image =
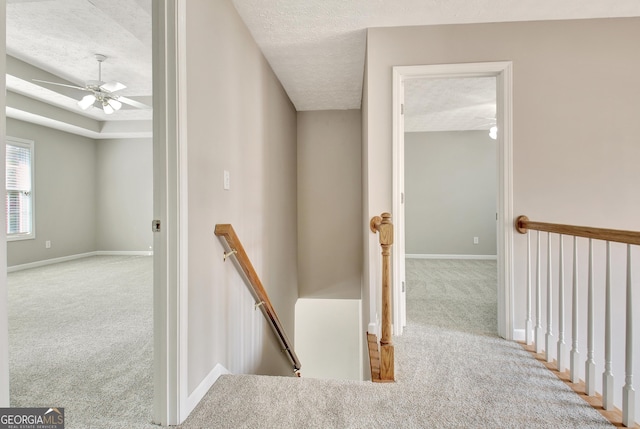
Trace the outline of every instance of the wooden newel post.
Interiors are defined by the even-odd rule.
[[[379,232],[379,240],[382,250],[382,330],[380,342],[380,381],[394,381],[394,348],[392,342],[392,317],[391,262],[390,257],[391,247],[393,243],[393,225],[391,222],[391,214],[383,212],[381,216],[376,216],[371,219],[370,226],[373,233]]]

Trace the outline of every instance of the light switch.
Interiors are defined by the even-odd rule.
[[[223,178],[223,189],[226,190],[230,190],[230,175],[229,171],[225,170],[224,169]]]
[[[477,245],[478,243],[479,245],[479,237],[474,237],[473,240],[473,244]]]

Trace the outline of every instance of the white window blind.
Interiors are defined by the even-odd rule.
[[[33,142],[7,138],[6,149],[6,212],[7,240],[34,238],[33,219]]]

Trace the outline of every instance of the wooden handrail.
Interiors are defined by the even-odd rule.
[[[224,239],[229,250],[223,254],[225,261],[229,256],[234,255],[237,263],[245,276],[253,296],[256,301],[256,306],[261,308],[266,319],[269,321],[272,328],[294,368],[294,373],[299,376],[299,372],[301,364],[294,350],[291,346],[290,342],[264,287],[241,243],[231,224],[217,224],[215,227],[215,235]]]
[[[515,227],[518,232],[525,234],[529,229],[560,234],[596,239],[607,241],[624,243],[629,244],[640,245],[640,232],[634,231],[620,230],[590,227],[549,223],[532,221],[526,216],[522,215],[515,220]]]

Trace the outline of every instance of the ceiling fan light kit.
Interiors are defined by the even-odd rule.
[[[93,105],[93,104],[96,100],[96,97],[92,94],[91,94],[84,96],[78,103],[79,107],[83,110],[86,110]]]
[[[118,96],[112,93],[127,87],[123,84],[115,81],[106,83],[102,81],[102,72],[101,68],[102,64],[107,58],[105,55],[99,54],[95,54],[95,58],[98,62],[98,81],[89,81],[86,85],[87,90],[93,91],[93,94],[88,95],[78,102],[79,107],[83,110],[86,110],[93,105],[97,100],[100,104],[105,114],[111,114],[118,110],[122,107],[122,103],[117,100]]]
[[[76,103],[82,110],[86,110],[95,105],[101,107],[105,114],[111,114],[121,109],[122,102],[136,108],[149,109],[150,107],[144,104],[128,98],[115,94],[115,92],[126,88],[126,85],[116,81],[107,82],[103,82],[101,76],[101,64],[108,58],[104,55],[100,54],[95,54],[95,58],[98,62],[98,81],[93,80],[87,81],[84,87],[68,85],[54,82],[45,81],[34,79],[34,81],[60,86],[68,87],[85,91],[91,92],[91,94],[86,95]]]

